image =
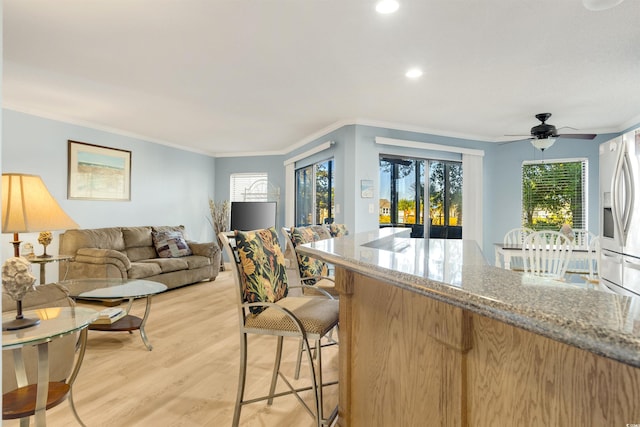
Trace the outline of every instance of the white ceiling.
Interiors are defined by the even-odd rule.
[[[596,133],[615,132],[640,122],[640,0],[627,0],[613,9],[599,12],[587,11],[579,0],[402,0],[397,14],[378,15],[371,0],[4,0],[3,101],[5,108],[92,126],[210,154],[283,152],[338,124],[358,122],[489,141],[505,140],[504,134],[526,134],[537,122],[535,113],[552,112],[550,123]],[[414,82],[403,75],[411,66],[420,66],[425,74]]]

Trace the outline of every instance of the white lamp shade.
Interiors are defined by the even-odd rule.
[[[40,177],[36,175],[16,174],[2,174],[2,233],[34,232],[78,228],[78,224],[65,213],[50,193]]]
[[[550,138],[541,138],[539,139],[535,138],[531,140],[532,145],[536,148],[542,151],[552,146],[555,142],[556,138]]]

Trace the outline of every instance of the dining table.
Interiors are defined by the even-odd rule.
[[[511,263],[512,257],[522,258],[523,244],[514,244],[494,243],[495,257],[495,266],[507,269],[511,269]],[[570,256],[570,261],[584,261],[586,266],[587,261],[593,258],[595,251],[583,246],[573,246]],[[583,272],[587,273],[589,270],[584,270],[577,271],[569,269],[568,271]]]

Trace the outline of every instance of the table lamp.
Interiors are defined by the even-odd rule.
[[[14,256],[20,256],[20,242],[18,233],[25,232],[38,232],[63,229],[78,228],[78,224],[71,219],[62,209],[57,202],[49,192],[41,178],[36,175],[8,173],[2,175],[2,233],[13,233]],[[44,254],[46,257],[46,245]]]

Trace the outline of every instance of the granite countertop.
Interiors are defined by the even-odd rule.
[[[410,239],[408,229],[384,228],[379,230],[334,239],[324,240],[297,247],[298,251],[360,274],[388,282],[392,285],[436,299],[588,351],[640,368],[640,298],[634,298],[590,288],[587,284],[580,285],[539,278],[489,265],[475,241],[432,239]]]

